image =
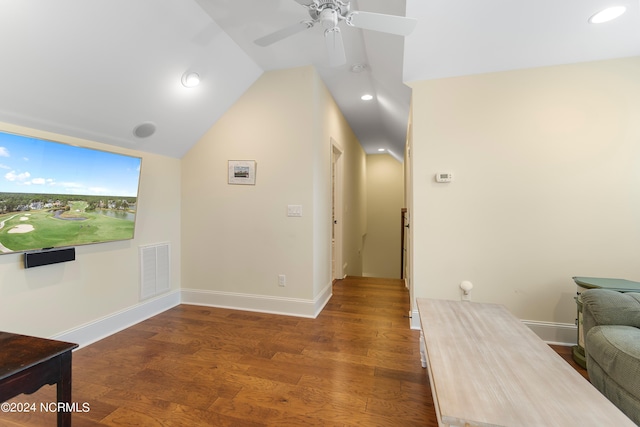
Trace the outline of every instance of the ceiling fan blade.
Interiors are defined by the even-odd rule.
[[[329,66],[336,67],[342,65],[346,63],[346,58],[343,40],[339,27],[335,27],[326,30],[324,34],[325,36],[325,41],[329,57]]]
[[[368,12],[354,11],[347,16],[346,23],[351,26],[364,29],[377,31],[405,36],[409,35],[414,29],[417,23],[416,19],[399,16]]]
[[[301,22],[284,28],[262,37],[255,40],[254,39],[254,43],[260,46],[265,47],[305,30],[312,27],[315,23],[312,21],[303,21]]]

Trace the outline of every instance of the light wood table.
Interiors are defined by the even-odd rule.
[[[581,375],[502,305],[427,299],[417,299],[422,329],[421,343],[423,355],[423,366],[426,361],[439,426],[582,426],[632,426],[636,425],[603,396]]]

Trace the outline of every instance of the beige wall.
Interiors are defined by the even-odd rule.
[[[1,130],[142,157],[142,169],[135,236],[133,240],[76,247],[76,261],[68,262],[24,270],[22,254],[6,254],[0,256],[0,330],[49,337],[63,333],[135,306],[139,303],[139,246],[169,242],[171,246],[171,288],[176,291],[180,286],[180,223],[180,160],[123,149],[93,142],[47,133],[6,124],[0,124]]]
[[[345,188],[343,194],[343,223],[344,227],[343,256],[344,275],[355,276],[362,276],[363,270],[363,259],[362,254],[367,225],[366,205],[367,201],[366,186],[367,171],[366,166],[366,155],[354,136],[352,139],[343,140],[338,138],[338,142],[345,148],[344,157],[344,178]]]
[[[350,157],[364,157],[353,150],[356,139],[312,66],[265,73],[183,158],[182,171],[182,255],[182,283],[185,288],[219,293],[264,296],[274,299],[313,300],[321,290],[330,285],[330,238],[331,216],[330,167],[331,137],[343,144]],[[255,186],[227,185],[227,160],[257,160],[257,180]],[[303,217],[286,217],[289,204],[302,205]],[[278,287],[279,274],[287,275],[287,287]],[[352,212],[357,214],[363,209],[356,205]],[[344,253],[351,253],[350,241]]]
[[[317,141],[315,158],[316,164],[316,170],[320,172],[316,177],[316,187],[322,189],[315,193],[325,207],[321,217],[326,218],[320,223],[327,225],[321,232],[323,236],[330,235],[331,219],[330,191],[331,173],[330,159],[331,149],[331,140],[337,145],[342,153],[343,175],[342,208],[343,228],[342,263],[344,268],[343,275],[362,276],[362,259],[363,237],[366,232],[367,223],[366,216],[366,155],[359,142],[322,80],[315,73],[314,82],[317,93],[316,111],[322,112],[315,114],[323,119],[316,121],[316,126],[322,127],[313,133],[323,136]],[[323,260],[319,265],[325,265]]]
[[[459,282],[468,279],[475,284],[471,299],[505,304],[521,319],[566,323],[573,323],[575,316],[575,287],[571,276],[617,277],[640,281],[640,127],[640,57],[625,59],[497,73],[413,83],[413,189],[413,283],[416,297],[459,299]],[[449,184],[436,184],[433,179],[436,172],[454,172],[454,181]]]
[[[367,155],[367,230],[363,253],[363,275],[369,277],[400,278],[401,222],[401,210],[404,206],[404,196],[403,165],[388,154]]]

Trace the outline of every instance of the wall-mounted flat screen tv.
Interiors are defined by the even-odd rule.
[[[30,251],[132,239],[134,235],[141,162],[141,158],[8,133],[0,132],[0,254]]]

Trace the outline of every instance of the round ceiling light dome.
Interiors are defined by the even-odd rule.
[[[188,88],[192,88],[198,86],[200,83],[200,75],[194,72],[186,72],[182,77],[181,81],[183,86],[187,87]]]
[[[595,14],[589,18],[589,22],[595,24],[607,22],[617,18],[626,12],[626,6],[614,6],[605,9]]]
[[[368,101],[373,99],[373,96],[370,94],[364,94],[366,95],[362,95],[361,98],[364,101]]]

